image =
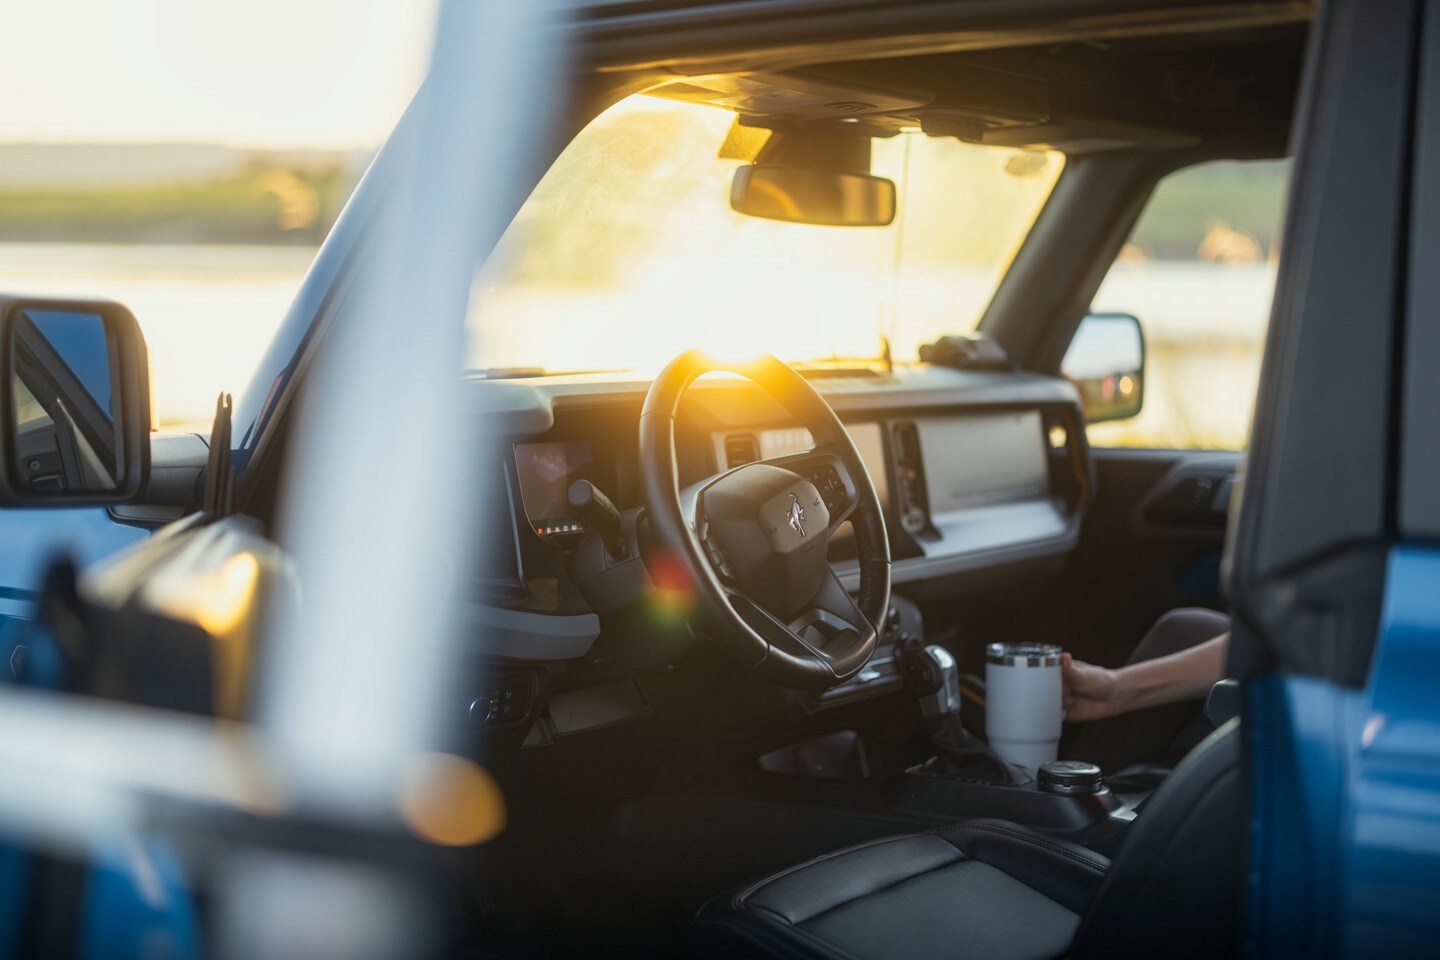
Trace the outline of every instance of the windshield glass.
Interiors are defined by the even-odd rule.
[[[896,361],[915,359],[919,346],[942,335],[972,331],[1058,177],[1064,162],[1059,153],[973,145],[914,132],[874,141],[872,171],[898,184],[899,211],[888,227],[830,227],[786,223],[743,216],[729,209],[730,180],[742,161],[719,156],[735,114],[709,106],[635,96],[606,111],[575,138],[534,191],[479,274],[472,298],[468,367],[493,374],[625,370],[651,373],[691,346],[729,354],[766,351],[793,362],[879,358],[887,337]]]

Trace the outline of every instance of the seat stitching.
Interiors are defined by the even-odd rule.
[[[894,888],[908,882],[956,865],[969,862],[985,863],[962,854],[960,859],[907,877],[829,907],[802,920],[792,921],[772,908],[756,904],[746,908],[751,912],[768,916],[771,922],[781,926],[786,934],[803,939],[812,945],[839,956],[850,957],[855,956],[837,944],[818,936],[801,925],[808,924],[833,911]],[[1061,908],[1066,910],[1080,920],[1080,915],[1061,904]]]
[[[1029,834],[992,824],[970,823],[939,828],[933,832],[938,835],[948,830],[964,829],[986,831],[1009,837],[1051,851],[1103,873],[1108,869],[1103,863],[1084,856],[1077,852],[1047,841]]]
[[[965,829],[976,829],[1007,836],[1056,853],[1103,873],[1107,872],[1107,866],[1103,863],[1085,856],[1078,852],[1025,833],[990,824],[969,824]]]
[[[850,846],[837,851],[833,851],[820,855],[760,880],[736,894],[732,902],[737,906],[742,906],[745,900],[764,888],[792,874],[817,864],[854,852],[885,844],[932,835],[935,831],[883,837]],[[956,852],[964,859],[965,855],[957,849]]]
[[[760,891],[786,877],[817,864],[854,852],[890,843],[927,836],[934,836],[952,845],[961,859],[933,868],[935,869],[974,859],[943,835],[948,831],[975,830],[1002,835],[1056,853],[1102,874],[1107,872],[1107,865],[1029,834],[992,824],[962,822],[939,827],[925,832],[878,838],[818,856],[763,879],[737,893],[731,901],[733,907],[742,909],[747,907],[747,901]],[[860,897],[829,907],[809,919],[870,894],[861,894]]]
[[[966,862],[979,862],[961,853],[960,859],[939,865],[923,871],[911,874],[893,882],[858,895],[852,898],[830,906],[802,920],[796,921],[792,924],[797,926],[802,923],[809,923],[826,914],[869,897],[877,895],[911,881]]]

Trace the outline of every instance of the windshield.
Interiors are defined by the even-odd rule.
[[[576,137],[535,189],[478,275],[472,299],[467,367],[496,374],[621,370],[653,373],[675,355],[694,346],[729,354],[766,351],[792,362],[879,358],[887,338],[896,361],[914,359],[922,343],[973,329],[1062,170],[1062,154],[983,146],[911,133],[874,141],[872,172],[897,181],[900,209],[889,227],[829,227],[785,223],[742,216],[729,209],[730,179],[743,161],[719,156],[735,114],[712,107],[636,95],[605,112]]]

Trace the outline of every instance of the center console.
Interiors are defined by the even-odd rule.
[[[1107,848],[1116,842],[1142,796],[1122,796],[1108,786],[1098,765],[1078,760],[1050,760],[1033,770],[1005,762],[962,725],[959,673],[954,659],[943,647],[914,645],[900,650],[901,668],[924,721],[934,756],[906,770],[900,781],[897,800],[905,807],[957,819],[1000,818],[1062,835],[1088,845]]]
[[[897,596],[884,642],[865,672],[850,682],[818,696],[822,700],[850,697],[880,689],[908,691],[914,702],[905,736],[864,737],[852,730],[836,731],[770,752],[757,759],[761,771],[788,780],[780,791],[793,800],[808,792],[809,802],[837,810],[849,804],[858,814],[892,817],[899,829],[934,826],[966,819],[993,818],[1008,820],[1079,843],[1106,854],[1112,854],[1149,790],[1146,786],[1106,778],[1098,766],[1081,760],[1053,760],[1034,771],[1005,763],[961,723],[961,684],[955,659],[942,646],[925,646],[918,608]],[[826,782],[809,791],[794,777]]]

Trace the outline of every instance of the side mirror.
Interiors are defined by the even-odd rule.
[[[18,505],[119,503],[135,497],[148,479],[150,452],[150,404],[147,351],[135,317],[121,304],[106,301],[56,300],[0,296],[0,373],[6,382],[0,390],[0,445],[3,449],[3,468],[0,472],[0,502]]]
[[[755,164],[741,167],[736,172],[732,183],[731,206],[737,212],[751,216],[783,221],[832,226],[887,226],[894,220],[897,204],[896,184],[892,181],[869,174]]]
[[[1136,317],[1126,314],[1091,314],[1082,320],[1061,363],[1061,373],[1075,385],[1080,393],[1087,421],[1091,423],[1124,419],[1137,415],[1143,407],[1145,344],[1140,323]]]

